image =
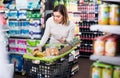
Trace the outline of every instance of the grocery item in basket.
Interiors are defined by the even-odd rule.
[[[59,55],[59,52],[57,48],[46,48],[45,52],[46,56],[55,56]]]
[[[36,57],[45,57],[47,55],[45,53],[41,52],[38,51],[40,50],[36,50],[32,52],[32,55]]]
[[[67,46],[63,48],[58,52],[61,54],[62,54],[68,51],[73,47],[69,45],[70,46]]]

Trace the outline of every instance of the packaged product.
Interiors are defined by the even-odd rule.
[[[112,66],[110,65],[104,65],[104,66],[102,70],[102,78],[112,78]]]
[[[120,78],[120,66],[114,66],[113,74],[113,78]]]
[[[100,4],[98,10],[98,24],[105,25],[109,24],[109,8],[108,4]]]
[[[119,42],[120,44],[120,40],[119,35],[112,34],[112,35],[106,38],[105,45],[105,55],[108,56],[114,56],[119,53],[120,49],[119,51],[120,46]]]
[[[91,78],[102,78],[102,66],[104,65],[98,62],[94,62],[92,65],[91,70]]]
[[[97,37],[94,42],[94,54],[97,55],[104,55],[104,47],[105,49],[104,45],[105,47],[105,42],[103,37]]]
[[[110,16],[109,24],[112,25],[119,25],[120,23],[120,10],[119,5],[115,4],[110,4],[110,11],[109,18]]]
[[[105,55],[108,56],[115,56],[116,50],[116,45],[117,47],[116,43],[117,45],[116,41],[117,43],[116,38],[112,37],[110,37],[108,38],[107,39],[105,43]]]

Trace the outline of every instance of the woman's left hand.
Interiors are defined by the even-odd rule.
[[[59,42],[64,43],[66,42],[66,39],[64,38],[60,38],[62,39],[58,39]]]

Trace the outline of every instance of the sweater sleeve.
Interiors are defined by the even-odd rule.
[[[46,22],[46,26],[45,31],[42,37],[40,42],[40,46],[44,46],[48,39],[50,35],[50,21],[49,18]]]
[[[68,37],[67,35],[66,41],[68,42],[72,41],[74,37],[75,25],[73,22],[69,25],[71,26],[69,32]]]

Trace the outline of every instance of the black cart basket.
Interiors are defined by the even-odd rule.
[[[60,55],[53,58],[45,58],[47,57],[43,58],[39,58],[31,56],[30,56],[26,54],[22,57],[24,57],[24,64],[23,68],[25,72],[26,76],[26,78],[70,78],[71,72],[71,66],[69,62],[69,54],[77,47],[74,47],[72,48],[66,52]]]
[[[48,64],[49,63],[40,62],[40,64],[36,64],[34,63],[29,59],[25,59],[24,64],[24,69],[26,73],[26,78],[70,78],[70,70],[71,72],[70,68],[71,69],[69,65],[68,59],[67,58],[62,61],[58,61],[54,63]]]

